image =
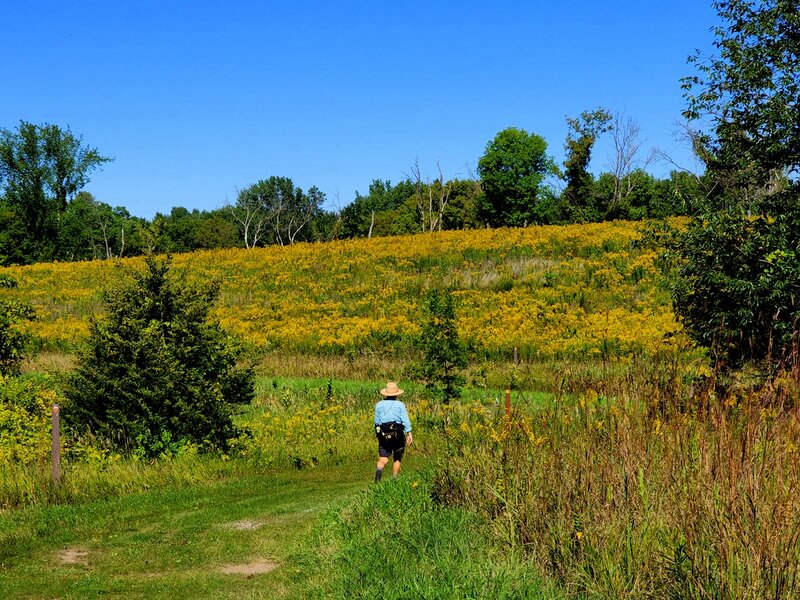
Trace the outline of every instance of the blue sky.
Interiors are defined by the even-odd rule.
[[[210,210],[234,201],[238,190],[272,175],[287,176],[305,190],[314,184],[327,194],[329,209],[344,207],[374,179],[403,180],[417,159],[424,177],[435,178],[438,160],[446,177],[469,177],[489,140],[504,127],[517,126],[545,137],[556,161],[562,161],[566,117],[599,107],[629,115],[639,123],[647,146],[657,146],[684,165],[691,162],[688,150],[675,134],[685,104],[678,79],[692,72],[685,58],[696,49],[709,50],[716,14],[705,0],[675,0],[671,2],[609,1],[377,2],[160,1],[72,2],[6,0],[0,8],[2,31],[0,38],[0,127],[14,129],[20,120],[66,126],[116,161],[95,172],[87,188],[97,199],[148,219],[175,206]],[[598,143],[592,169],[601,172],[609,162],[610,138]],[[664,176],[671,167],[665,163],[649,169]]]

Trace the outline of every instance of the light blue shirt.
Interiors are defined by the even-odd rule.
[[[402,401],[397,400],[383,399],[378,402],[375,406],[374,424],[377,426],[383,423],[394,422],[402,423],[406,433],[410,432],[412,428],[406,408]]]

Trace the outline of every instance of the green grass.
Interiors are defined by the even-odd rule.
[[[332,504],[368,487],[373,471],[372,463],[289,472],[266,476],[256,476],[179,489],[169,489],[70,506],[53,506],[0,513],[0,598],[89,598],[96,597],[201,598],[296,598],[299,574],[291,559],[312,521]],[[220,570],[226,565],[243,565],[263,560],[278,564],[272,572],[251,575],[225,574]],[[78,561],[67,565],[61,555],[70,551]],[[237,521],[253,529],[237,529]]]
[[[428,458],[409,455],[400,479],[372,485],[373,462],[246,477],[176,489],[167,489],[68,506],[46,506],[0,513],[0,599],[131,597],[180,599],[185,598],[416,598],[437,599],[482,598],[562,598],[553,585],[544,583],[518,555],[499,548],[489,536],[485,523],[475,513],[459,508],[442,508],[432,502]],[[263,573],[225,573],[224,568],[266,565],[275,567]]]
[[[344,507],[328,513],[317,523],[310,544],[295,557],[305,576],[299,583],[305,597],[343,599],[392,599],[423,598],[427,600],[446,600],[476,598],[507,599],[564,597],[553,584],[543,582],[532,568],[514,552],[502,548],[490,538],[486,524],[475,513],[462,509],[437,506],[432,500],[428,476],[416,473],[394,481],[389,480],[358,495]]]
[[[380,399],[379,390],[386,384],[386,379],[371,381],[345,379],[341,380],[310,377],[273,376],[261,375],[256,378],[256,398],[269,399],[270,405],[278,405],[282,408],[290,408],[323,402],[329,395],[349,409],[364,410],[371,414],[375,403]],[[465,386],[462,391],[461,403],[479,402],[483,404],[505,403],[505,389],[487,387]],[[537,391],[519,390],[511,380],[509,386],[513,389],[512,401],[529,406],[539,406],[553,398],[553,393]],[[410,405],[417,401],[430,398],[430,394],[423,384],[397,378],[398,383],[405,393],[402,398],[404,402]],[[244,413],[254,409],[246,407]]]
[[[369,447],[359,443],[357,452],[345,452],[339,461],[304,470],[261,471],[252,459],[190,454],[148,463],[124,459],[114,462],[66,462],[60,489],[49,487],[47,466],[37,465],[41,473],[24,479],[30,488],[15,510],[0,511],[0,598],[92,598],[101,596],[163,598],[277,598],[354,597],[495,598],[547,598],[530,568],[514,555],[500,555],[476,514],[459,508],[439,508],[432,503],[426,478],[417,473],[441,450],[440,432],[428,427],[421,415],[414,428],[418,438],[406,461],[401,481],[372,487],[374,441],[368,429],[347,436],[370,437]],[[323,405],[330,399],[346,407],[347,414],[364,414],[367,424],[383,383],[261,376],[257,381],[259,401],[239,415],[243,422],[266,410],[292,414],[301,407]],[[504,390],[470,389],[463,400],[502,407]],[[246,566],[261,562],[277,565],[268,573],[225,574],[225,565]],[[546,398],[546,394],[514,393],[515,404],[536,407]],[[410,406],[425,396],[423,387],[403,383]]]

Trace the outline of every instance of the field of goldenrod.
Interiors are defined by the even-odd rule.
[[[253,347],[334,355],[372,347],[405,348],[421,329],[424,293],[430,288],[448,286],[454,290],[462,337],[491,352],[506,352],[517,346],[526,357],[583,356],[621,357],[656,352],[679,330],[653,264],[655,253],[635,246],[640,234],[638,223],[617,223],[448,232],[402,237],[387,237],[247,250],[235,249],[197,252],[173,257],[175,266],[186,269],[189,278],[219,278],[223,287],[217,315],[223,327]],[[89,317],[101,311],[101,290],[123,274],[115,263],[96,261],[77,263],[52,263],[0,269],[20,282],[18,288],[7,293],[35,305],[39,319],[29,327],[45,347],[70,351],[87,332]],[[141,258],[116,261],[134,269],[141,265]]]

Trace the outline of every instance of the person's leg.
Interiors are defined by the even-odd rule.
[[[405,447],[403,445],[393,450],[393,463],[392,472],[393,478],[397,477],[400,471],[401,467],[401,463],[404,453]]]
[[[374,481],[377,483],[381,481],[382,473],[384,468],[387,464],[389,460],[389,456],[383,456],[384,452],[379,450],[380,457],[379,458],[376,465],[376,470],[375,477]]]

